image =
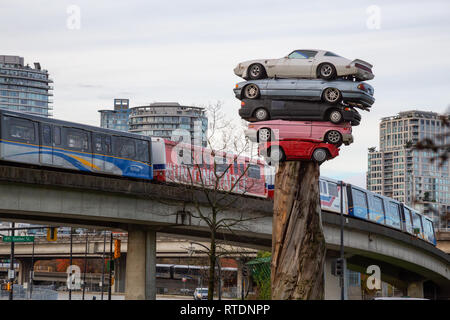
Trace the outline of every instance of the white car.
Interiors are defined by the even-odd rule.
[[[254,80],[266,78],[306,78],[310,79],[319,78],[330,80],[339,77],[353,77],[359,80],[370,80],[374,78],[372,71],[372,65],[362,60],[356,59],[353,61],[339,56],[329,51],[321,50],[295,50],[288,55],[279,59],[265,59],[251,60],[239,63],[234,70],[235,74],[247,80]]]

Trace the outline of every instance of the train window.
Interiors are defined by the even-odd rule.
[[[400,227],[400,212],[399,205],[396,203],[390,201],[388,205],[388,209],[386,215],[386,224],[394,227],[399,229]]]
[[[248,177],[255,179],[260,179],[261,177],[260,171],[260,167],[258,165],[254,165],[250,164],[249,166],[248,173]]]
[[[367,219],[368,211],[367,197],[366,193],[356,189],[353,189],[352,194],[353,192],[353,214],[354,216]]]
[[[67,147],[78,150],[89,150],[88,141],[88,134],[85,132],[81,130],[75,129],[67,129],[66,134],[66,147]]]
[[[423,219],[424,225],[424,232],[426,236],[426,240],[431,241],[429,242],[435,243],[435,239],[433,229],[433,225],[431,221],[427,219]]]
[[[131,159],[135,158],[136,153],[134,139],[122,137],[114,137],[115,154],[120,157]]]
[[[51,127],[48,125],[43,125],[42,130],[42,132],[43,144],[48,146],[51,145],[52,141],[51,131]]]
[[[111,143],[111,136],[106,136],[105,139],[105,149],[104,151],[109,154],[113,153],[112,152]]]
[[[8,138],[12,140],[16,140],[30,142],[35,142],[35,127],[33,122],[29,120],[9,117],[4,117],[10,121],[5,122],[8,129]]]
[[[148,141],[142,140],[137,140],[137,159],[141,161],[148,162],[149,160],[149,146]]]
[[[102,148],[102,136],[98,135],[95,135],[93,139],[94,148],[94,152],[99,153],[101,153],[103,151]]]
[[[422,224],[421,223],[421,217],[418,213],[414,212],[412,213],[413,225],[414,229],[418,229],[419,234],[417,235],[421,235],[423,232]]]
[[[320,193],[324,194],[328,194],[327,189],[327,183],[323,181],[319,181],[319,185]]]
[[[334,196],[336,197],[340,196],[338,194],[337,184],[335,183],[328,182],[327,187],[328,185],[328,193],[330,196]]]
[[[60,145],[61,143],[61,128],[59,127],[54,127],[54,135],[53,137],[55,145]]]
[[[411,214],[411,210],[405,207],[404,210],[405,221],[406,231],[410,233],[413,233],[412,227]]]
[[[369,219],[378,223],[384,223],[384,214],[385,216],[383,201],[380,197],[374,196],[373,196],[372,200],[373,208],[371,208],[369,216]]]

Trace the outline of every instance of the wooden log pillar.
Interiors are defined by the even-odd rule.
[[[272,299],[277,300],[299,299],[306,300],[319,300],[324,298],[324,269],[326,250],[321,217],[319,182],[320,169],[318,163],[302,161],[280,163],[276,176],[275,187],[272,244],[271,282],[272,292]]]

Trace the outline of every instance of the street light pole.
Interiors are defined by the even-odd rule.
[[[104,244],[102,258],[102,269],[101,286],[101,300],[103,300],[104,292],[104,287],[105,269],[105,260],[106,242],[106,231],[102,231],[104,232]]]
[[[108,300],[111,300],[112,288],[112,272],[113,254],[113,234],[111,230],[110,241],[110,252],[109,271],[109,279],[108,296]]]
[[[8,276],[9,280],[11,285],[10,284],[9,300],[13,300],[13,289],[15,273],[14,268],[14,242],[12,238],[11,244],[10,263],[10,273]],[[15,222],[12,222],[12,225],[11,234],[13,238],[15,233],[14,231],[15,226]],[[14,277],[11,276],[14,274]]]
[[[87,265],[87,261],[88,243],[88,232],[86,232],[85,240],[85,247],[84,264],[84,268],[83,281],[83,285],[82,300],[86,299],[85,298],[86,279]]]
[[[69,269],[72,265],[72,250],[73,242],[72,227],[70,227],[70,256]],[[72,287],[70,284],[69,291],[69,300],[71,300],[72,296]],[[69,276],[70,281],[72,281],[71,274]]]
[[[340,216],[341,220],[340,231],[340,257],[342,265],[342,272],[340,276],[341,292],[341,300],[345,300],[345,276],[344,251],[344,229],[343,198],[343,192],[344,184],[342,180],[340,182]]]
[[[34,275],[34,258],[35,242],[35,238],[33,238],[32,249],[31,267],[30,282],[30,299],[32,300],[33,281]]]

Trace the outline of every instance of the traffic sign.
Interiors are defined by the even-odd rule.
[[[3,236],[2,239],[3,242],[34,242],[34,236]]]

